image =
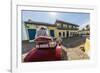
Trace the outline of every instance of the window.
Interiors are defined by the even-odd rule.
[[[59,37],[61,37],[61,32],[59,32]]]
[[[59,23],[57,23],[57,27],[61,27],[61,24]]]
[[[74,29],[76,29],[76,26],[73,26]]]
[[[55,36],[54,31],[55,30],[50,30],[50,34],[53,38]]]
[[[69,27],[70,28],[71,28],[70,24]]]
[[[63,24],[63,27],[66,28],[66,24]]]
[[[61,28],[63,28],[63,24],[61,24]]]
[[[57,22],[57,26],[60,26],[59,22],[58,24]]]
[[[63,32],[63,37],[65,37],[65,32]]]
[[[66,23],[66,29],[68,25]]]

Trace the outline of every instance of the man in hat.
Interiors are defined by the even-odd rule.
[[[58,42],[54,41],[53,42],[53,38],[49,36],[48,30],[47,27],[43,26],[41,26],[37,29],[36,33],[34,41],[35,41],[36,45],[37,46],[30,51],[28,53],[25,57],[24,60],[24,62],[28,62],[41,61],[55,61],[65,59],[64,56],[65,58],[64,53],[66,55],[66,52],[65,51],[63,52],[61,45],[61,42],[60,45],[58,45],[59,43],[58,44],[59,40]]]

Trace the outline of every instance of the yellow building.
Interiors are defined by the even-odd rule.
[[[39,26],[46,26],[48,28],[50,36],[57,38],[59,37],[64,38],[66,38],[76,36],[78,35],[78,28],[79,26],[78,25],[63,21],[59,20],[56,20],[55,24],[51,24],[40,22],[34,22],[30,20],[25,22],[24,23],[27,34],[28,40],[33,40],[35,38],[36,30]]]
[[[57,30],[57,32],[58,36],[57,34],[58,37],[66,38],[76,36],[78,35],[78,28],[79,26],[78,25],[67,22],[59,20],[56,20],[56,24],[55,22]],[[61,36],[60,37],[60,35],[61,35]]]

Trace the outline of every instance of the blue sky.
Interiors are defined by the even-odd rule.
[[[69,12],[63,13],[65,12],[50,12],[36,11],[29,11],[23,10],[22,13],[22,21],[28,21],[28,19],[31,19],[32,21],[43,22],[47,23],[54,24],[56,20],[60,20],[72,23],[79,25],[82,25],[88,23],[89,25],[90,19],[90,14],[88,13],[81,13]]]

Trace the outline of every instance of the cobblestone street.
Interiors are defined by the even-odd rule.
[[[68,60],[78,60],[85,59],[89,59],[89,56],[79,48],[85,45],[83,43],[82,45],[72,48],[67,48],[67,49],[64,47],[63,47],[66,51],[67,52]]]
[[[89,57],[85,52],[80,49],[80,47],[84,47],[84,45],[86,38],[82,37],[77,37],[73,38],[63,39],[63,46],[62,47],[67,53],[68,60],[76,60],[85,59],[89,59]],[[22,50],[22,54],[25,54],[26,53],[34,47],[36,45],[33,43],[25,43],[27,42],[23,43],[23,44],[22,48],[23,46]]]

